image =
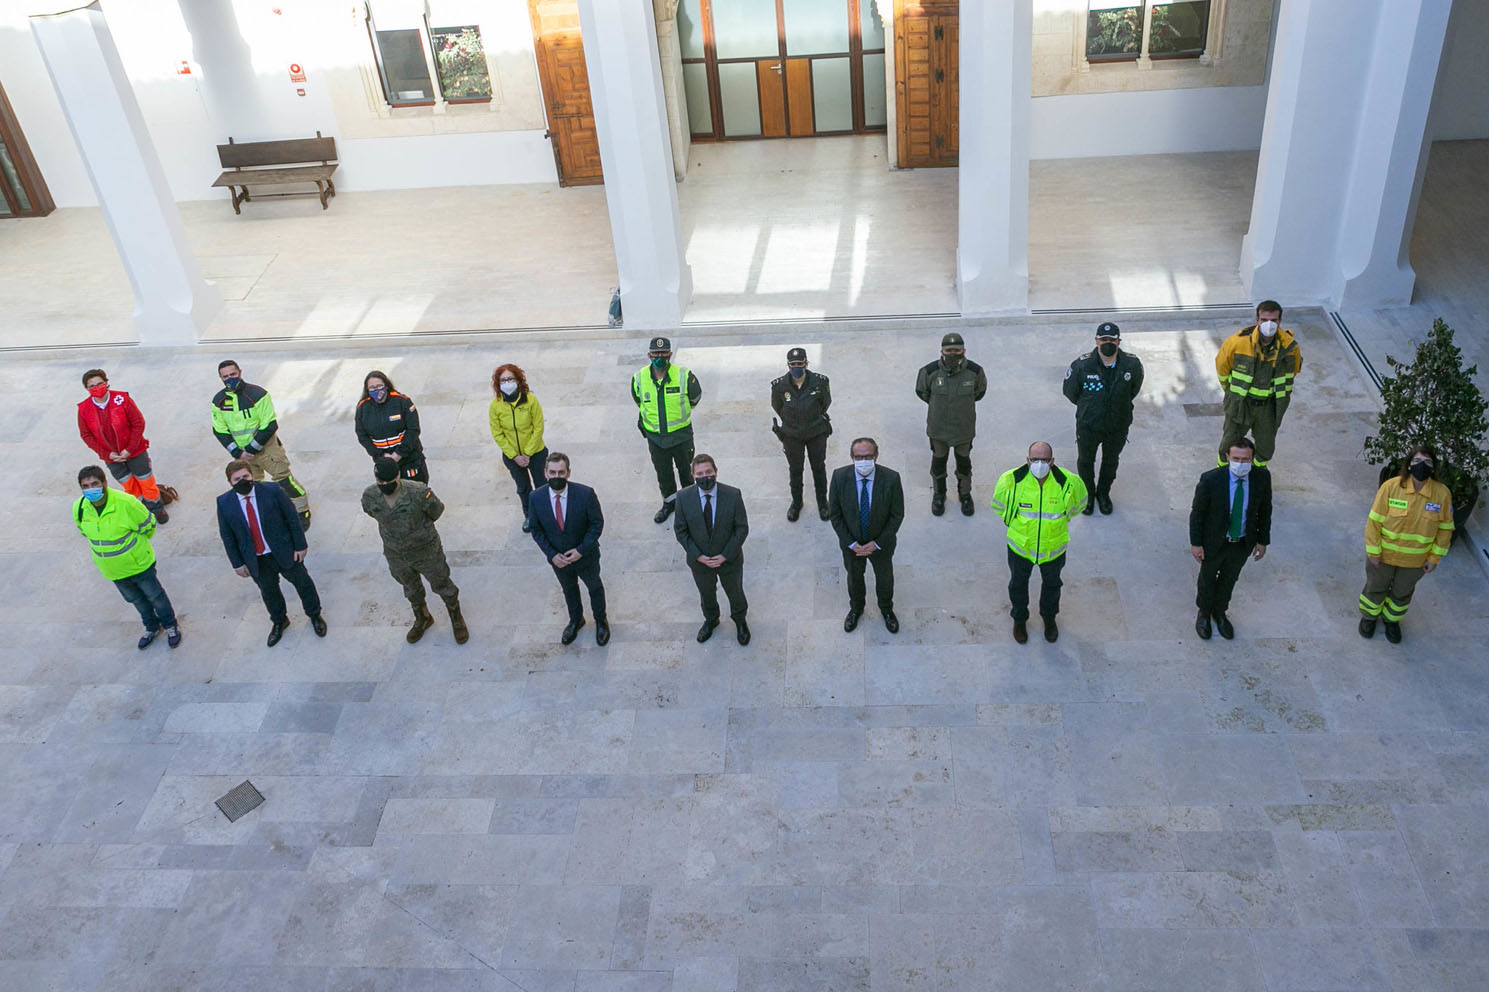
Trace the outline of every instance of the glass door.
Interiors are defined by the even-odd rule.
[[[678,19],[690,129],[695,139],[792,137],[877,131],[885,128],[884,32],[873,0],[681,0]]]

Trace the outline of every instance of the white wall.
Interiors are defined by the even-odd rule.
[[[1259,149],[1266,104],[1266,86],[1218,87],[1034,97],[1031,118],[1031,159],[1046,159]]]
[[[1489,50],[1489,4],[1481,0],[1456,0],[1431,115],[1431,134],[1434,140],[1479,139],[1489,138],[1489,71],[1484,62],[1484,53]]]
[[[86,170],[74,142],[25,17],[20,10],[9,6],[0,6],[0,80],[57,207],[90,206],[96,202]]]

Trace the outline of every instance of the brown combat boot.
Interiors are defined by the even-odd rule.
[[[414,623],[409,629],[406,635],[407,642],[412,644],[418,642],[426,631],[434,625],[434,619],[428,610],[426,605],[421,603],[414,606]]]
[[[447,611],[449,615],[456,643],[463,644],[469,640],[469,632],[463,617],[458,599],[446,602]]]

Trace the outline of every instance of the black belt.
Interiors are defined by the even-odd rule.
[[[1227,535],[1226,539],[1227,543],[1235,544],[1236,543],[1243,543],[1246,539],[1244,536],[1239,538],[1232,538]]]

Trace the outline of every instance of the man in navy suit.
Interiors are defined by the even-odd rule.
[[[308,550],[300,515],[280,485],[254,481],[249,463],[237,458],[226,466],[226,477],[232,489],[217,498],[218,527],[228,559],[238,575],[255,579],[272,622],[266,645],[277,645],[289,623],[286,602],[278,584],[281,574],[293,584],[317,636],[324,637],[327,631],[317,590],[303,562]]]
[[[900,475],[893,470],[877,465],[878,447],[874,439],[865,437],[854,440],[849,448],[854,464],[835,469],[829,487],[829,519],[838,536],[848,579],[850,607],[844,622],[844,630],[850,632],[856,628],[866,602],[865,568],[871,563],[874,567],[876,600],[887,629],[893,634],[899,631],[899,622],[893,610],[894,579],[892,562],[897,532],[904,518],[904,497]]]
[[[1235,584],[1248,556],[1258,561],[1265,556],[1270,540],[1272,492],[1268,468],[1254,465],[1254,443],[1245,437],[1228,446],[1228,464],[1203,473],[1196,487],[1189,522],[1192,555],[1199,564],[1196,631],[1201,640],[1211,638],[1211,619],[1224,639],[1234,638],[1234,628],[1226,613]]]
[[[560,639],[564,646],[572,643],[585,623],[579,589],[581,579],[589,591],[591,608],[596,624],[596,643],[603,646],[608,643],[610,636],[606,611],[605,594],[600,574],[600,551],[598,545],[604,522],[599,500],[591,487],[569,482],[569,456],[553,450],[548,456],[545,468],[547,484],[533,491],[529,498],[529,516],[533,523],[531,535],[551,565],[563,592],[570,620]]]

